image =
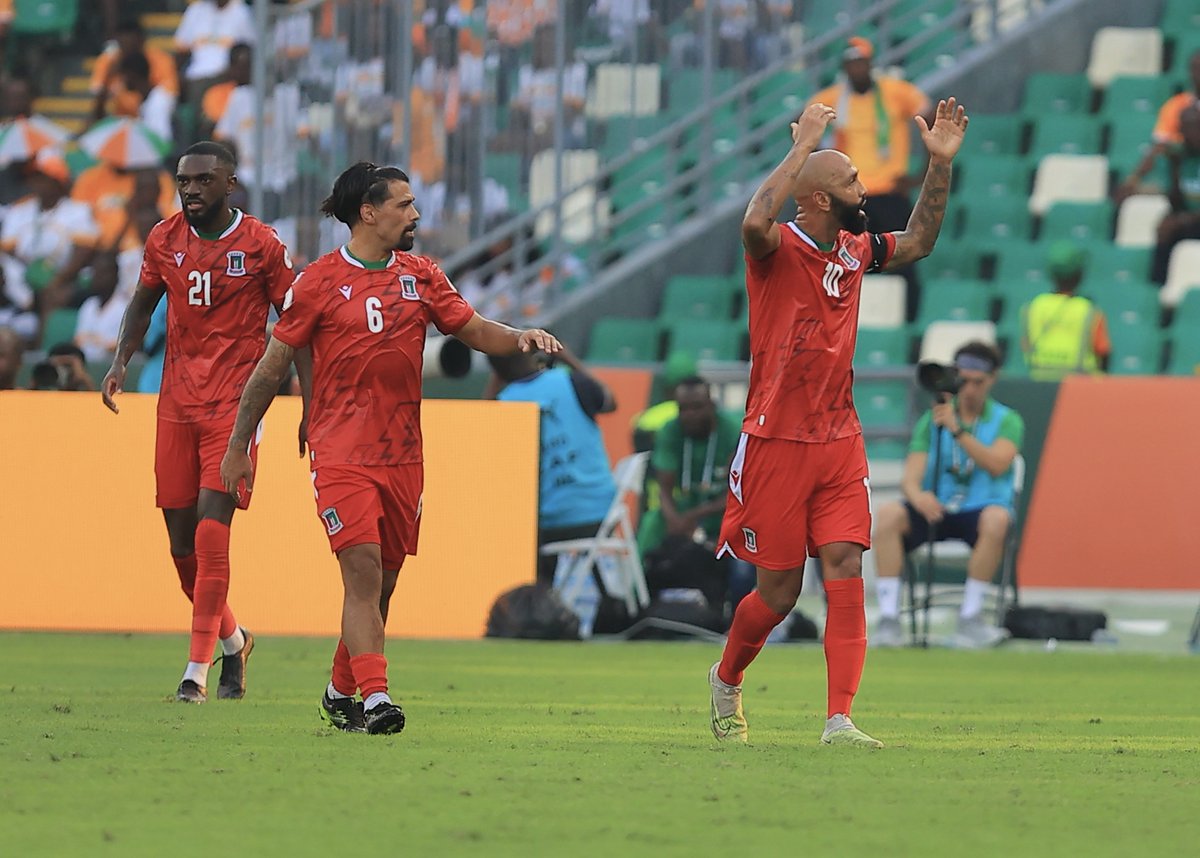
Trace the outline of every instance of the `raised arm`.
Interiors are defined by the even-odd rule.
[[[774,252],[781,242],[777,219],[786,200],[796,196],[796,181],[807,158],[819,145],[828,125],[836,116],[834,109],[827,105],[815,103],[808,106],[798,120],[791,124],[793,145],[778,166],[770,173],[751,198],[742,221],[742,242],[747,254],[754,259],[762,259]]]
[[[115,394],[122,392],[128,363],[135,351],[141,346],[154,311],[166,290],[145,288],[139,283],[131,300],[122,318],[118,336],[118,342],[112,365],[103,380],[101,387],[102,399],[106,407],[115,413],[119,413],[119,409],[114,400]]]
[[[930,254],[934,247],[944,219],[951,179],[951,164],[961,145],[969,120],[963,108],[952,98],[938,102],[933,127],[929,126],[923,117],[917,116],[915,120],[929,155],[929,161],[920,195],[907,224],[905,231],[897,233],[895,252],[885,268],[892,269],[907,265]]]

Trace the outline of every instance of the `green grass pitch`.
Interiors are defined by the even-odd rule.
[[[717,746],[708,732],[706,670],[719,652],[710,644],[547,644],[496,642],[389,642],[393,690],[406,706],[409,727],[396,738],[334,734],[316,716],[332,644],[326,640],[261,638],[250,665],[248,699],[193,707],[168,702],[187,650],[182,637],[2,634],[0,649],[0,853],[9,855],[160,856],[404,855],[409,856],[841,855],[1070,856],[1193,855],[1200,845],[1200,684],[1196,659],[1110,653],[871,651],[855,714],[859,725],[888,744],[884,751],[824,747],[817,743],[824,716],[824,662],[819,646],[769,646],[747,676],[750,747]]]

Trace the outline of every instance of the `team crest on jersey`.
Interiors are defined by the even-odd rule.
[[[848,270],[853,271],[857,270],[860,266],[860,260],[855,257],[849,252],[844,245],[838,250],[838,257]]]
[[[755,531],[749,528],[742,527],[746,550],[751,553],[758,553],[757,538]]]
[[[331,507],[321,512],[321,516],[325,523],[328,535],[332,536],[342,530],[344,526],[335,508]]]
[[[174,257],[177,267],[181,267],[182,263],[186,256],[186,252],[175,252]]]
[[[401,287],[401,294],[404,299],[411,300],[419,300],[420,297],[417,288],[417,282],[414,276],[406,274],[400,274],[399,279]]]
[[[245,260],[245,252],[235,250],[227,252],[227,275],[239,277],[246,275]]]

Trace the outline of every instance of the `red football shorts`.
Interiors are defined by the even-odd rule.
[[[383,569],[400,569],[406,556],[417,554],[423,487],[423,464],[412,464],[369,467],[342,465],[315,467],[312,472],[318,514],[329,538],[331,549],[335,554],[354,545],[372,543],[380,545]]]
[[[826,443],[808,443],[743,435],[729,469],[729,489],[718,547],[718,556],[728,553],[765,569],[786,570],[802,566],[808,556],[817,557],[819,547],[844,541],[870,547],[871,518],[867,460],[861,434]]]
[[[226,491],[220,476],[220,465],[228,446],[236,415],[232,414],[227,418],[214,421],[179,423],[158,419],[155,449],[156,504],[159,508],[177,509],[195,506],[200,489],[208,489],[222,493]],[[253,466],[257,466],[257,451],[262,432],[261,422],[247,449]],[[245,510],[249,506],[251,494],[242,490],[237,508]]]

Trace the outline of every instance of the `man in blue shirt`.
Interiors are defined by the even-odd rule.
[[[617,407],[610,391],[587,371],[573,353],[565,347],[556,357],[570,369],[544,366],[536,355],[520,353],[510,356],[488,356],[495,374],[485,395],[504,401],[526,401],[538,403],[541,409],[540,436],[537,584],[552,586],[557,558],[540,556],[540,547],[549,542],[594,536],[617,492],[595,415],[613,411]]]
[[[921,417],[913,433],[900,484],[904,499],[878,508],[873,543],[877,568],[877,590],[881,617],[872,636],[876,646],[896,646],[902,643],[899,609],[903,560],[907,553],[929,541],[931,525],[936,524],[936,540],[962,539],[972,546],[955,644],[964,647],[994,646],[1007,638],[1006,632],[982,620],[983,601],[1001,561],[1009,527],[1013,520],[1013,465],[1025,435],[1023,419],[1013,410],[989,397],[1002,358],[993,346],[973,341],[959,348],[953,361],[963,385],[956,397],[939,402]],[[933,445],[940,443],[940,469],[934,474]]]

